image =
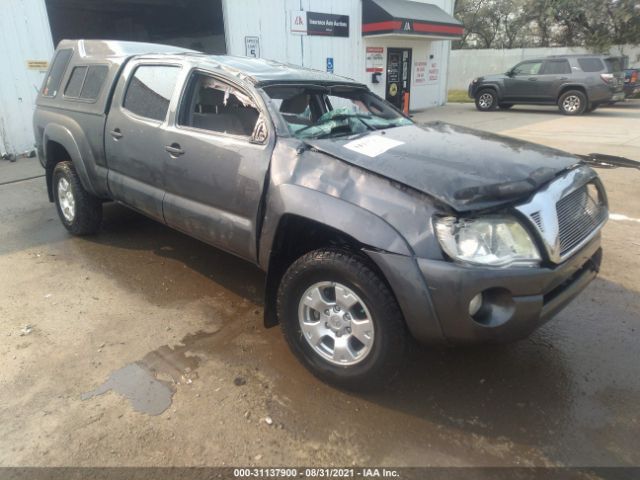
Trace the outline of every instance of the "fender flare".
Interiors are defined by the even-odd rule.
[[[491,89],[496,91],[496,94],[499,101],[503,96],[503,90],[501,86],[499,84],[495,83],[487,83],[481,85],[477,87],[476,92],[476,94],[480,91],[484,89]]]
[[[556,99],[556,103],[560,102],[559,101],[561,96],[565,93],[570,90],[578,90],[584,93],[587,98],[588,103],[590,101],[588,92],[588,88],[585,85],[573,83],[566,83],[559,88],[558,93]]]
[[[49,162],[50,154],[48,147],[50,141],[58,143],[67,151],[80,179],[83,188],[95,196],[99,196],[88,172],[85,159],[81,153],[81,149],[72,132],[66,127],[59,124],[49,123],[45,128],[43,135],[43,143],[46,162],[45,167],[47,175],[47,185],[51,201],[53,201],[52,192],[51,177],[53,170],[53,164]]]
[[[367,247],[408,256],[413,254],[411,248],[399,232],[382,218],[361,207],[322,192],[293,184],[283,184],[269,187],[266,213],[259,245],[259,265],[268,273],[273,244],[280,225],[280,220],[286,215],[293,215],[304,218],[340,231],[356,240]]]

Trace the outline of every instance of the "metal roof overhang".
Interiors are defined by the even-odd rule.
[[[363,19],[362,32],[363,36],[380,36],[425,37],[454,39],[461,38],[463,31],[463,24],[435,5],[408,0],[363,0]]]

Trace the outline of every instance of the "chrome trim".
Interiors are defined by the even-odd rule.
[[[525,204],[517,206],[516,210],[524,215],[542,239],[547,253],[551,261],[558,264],[569,258],[597,235],[608,219],[608,211],[603,220],[591,233],[570,250],[562,255],[560,246],[558,216],[556,206],[559,200],[597,178],[597,174],[588,166],[582,165],[569,171],[540,190]],[[605,202],[604,208],[609,210]]]

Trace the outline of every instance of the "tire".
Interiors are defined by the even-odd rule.
[[[400,370],[408,345],[408,335],[402,314],[392,293],[380,276],[369,266],[366,260],[352,253],[335,249],[321,249],[306,254],[294,262],[285,273],[278,289],[277,302],[278,316],[284,336],[291,350],[306,368],[323,381],[351,390],[377,390],[391,381]],[[349,352],[341,357],[336,347],[341,342],[343,352]]]
[[[99,230],[102,219],[102,202],[96,197],[87,192],[83,187],[71,161],[62,161],[55,166],[52,177],[54,198],[59,217],[62,223],[69,232],[78,236],[94,234]]]
[[[513,107],[513,104],[505,103],[500,103],[499,106],[499,108],[503,110],[507,110]]]
[[[576,90],[569,90],[561,95],[558,101],[558,106],[561,112],[566,115],[581,115],[586,111],[588,103],[586,96],[583,92]]]
[[[492,111],[496,109],[498,105],[498,101],[497,96],[495,90],[489,89],[482,89],[476,93],[475,99],[475,103],[476,107],[479,111]]]

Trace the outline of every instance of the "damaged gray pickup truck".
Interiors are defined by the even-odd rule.
[[[360,388],[385,383],[398,371],[411,336],[423,343],[437,342],[454,344],[514,340],[527,336],[564,307],[595,277],[601,262],[600,231],[608,217],[607,196],[596,173],[573,156],[554,149],[442,123],[417,125],[359,83],[334,75],[258,59],[207,55],[160,45],[105,41],[62,41],[38,97],[33,126],[39,155],[46,172],[46,187],[64,226],[75,235],[96,234],[101,224],[103,202],[116,201],[176,229],[256,264],[266,272],[265,326],[280,324],[293,353],[319,378],[345,387]]]

